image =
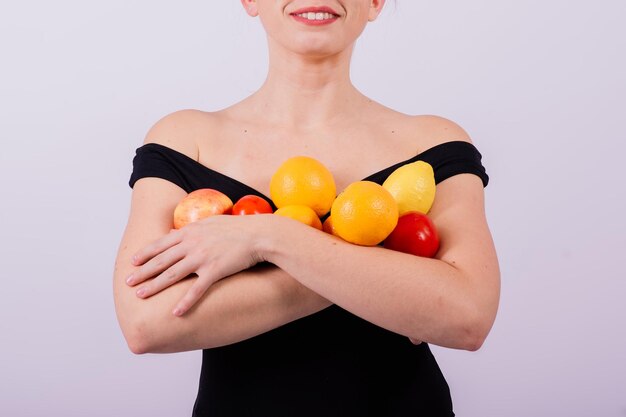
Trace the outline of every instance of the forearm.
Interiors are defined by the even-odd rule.
[[[115,287],[118,316],[130,348],[134,353],[167,353],[194,350],[221,346],[247,339],[326,308],[330,303],[297,282],[283,271],[273,266],[264,266],[250,269],[221,280],[214,284],[195,307],[182,317],[173,316],[172,310],[178,300],[189,290],[195,278],[186,279],[147,299],[136,298],[135,290],[124,283],[121,277],[116,277]]]
[[[442,260],[417,257],[377,247],[364,247],[350,244],[310,228],[299,228],[297,236],[287,229],[297,226],[281,221],[277,231],[265,240],[264,257],[293,276],[305,286],[345,309],[371,322],[394,332],[442,346],[473,350],[480,345],[490,326],[492,312],[482,306],[489,304],[471,288],[467,275]]]

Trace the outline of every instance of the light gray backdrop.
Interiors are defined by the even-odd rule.
[[[626,416],[625,197],[626,28],[626,2],[619,0],[431,1],[399,0],[395,7],[393,1],[359,41],[353,63],[353,81],[367,96],[409,114],[431,113],[448,117],[467,129],[481,152],[492,181],[486,190],[488,216],[500,258],[502,274],[501,307],[494,328],[483,348],[476,353],[433,348],[451,385],[457,416]],[[111,282],[114,258],[127,216],[130,191],[127,185],[133,155],[150,126],[163,115],[184,108],[219,109],[245,97],[259,86],[266,72],[266,45],[259,21],[246,17],[237,1],[3,1],[0,13],[0,218],[2,222],[0,262],[0,416],[189,416],[196,393],[201,353],[134,356],[127,349],[114,316]]]

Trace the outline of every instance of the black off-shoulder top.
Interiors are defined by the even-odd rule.
[[[379,327],[333,304],[324,310],[249,339],[226,346],[204,350],[198,394],[193,410],[193,417],[355,417],[454,416],[449,387],[427,343],[415,346],[405,337]],[[146,144],[136,150],[129,184],[132,188],[136,181],[145,177],[158,177],[172,182],[188,192],[201,188],[214,188],[226,194],[234,201],[247,194],[259,195],[272,203],[268,196],[241,182],[206,166],[179,152],[160,144]],[[364,179],[381,184],[397,167],[419,160],[429,162],[434,168],[436,183],[458,174],[468,173],[477,175],[487,187],[489,179],[482,162],[482,156],[474,145],[463,141],[450,141],[432,147],[408,159],[376,172]]]

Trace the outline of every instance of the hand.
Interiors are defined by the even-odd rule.
[[[178,230],[174,230],[137,252],[132,259],[132,263],[139,267],[126,281],[131,286],[146,282],[137,291],[137,296],[146,299],[194,273],[199,277],[174,309],[173,314],[181,317],[197,302],[213,283],[223,278],[249,268],[261,260],[254,251],[253,233],[255,222],[262,221],[262,215],[248,216],[232,216],[221,215],[210,217],[190,224]]]
[[[410,338],[409,339],[414,345],[418,345],[422,343],[422,341],[416,339]]]

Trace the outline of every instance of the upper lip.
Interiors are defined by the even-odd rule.
[[[320,6],[318,7],[314,6],[310,6],[312,7],[307,7],[299,9],[291,13],[292,14],[299,14],[312,12],[315,13],[327,13],[339,16],[339,15],[336,11],[331,8],[327,6]]]

